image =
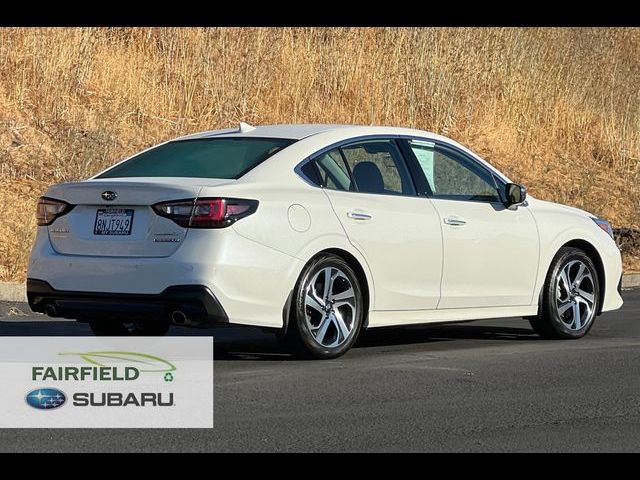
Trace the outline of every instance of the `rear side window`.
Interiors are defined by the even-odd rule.
[[[410,175],[401,154],[393,140],[375,140],[353,144],[343,147],[342,151],[354,179],[358,191],[363,193],[394,194],[415,195],[415,190]]]
[[[304,164],[300,169],[302,174],[313,184],[321,187],[322,183],[317,167],[313,161],[309,161]]]
[[[383,140],[372,140],[349,144],[319,155],[302,166],[300,171],[310,182],[321,187],[337,190],[381,194],[415,195],[415,189],[408,169],[401,153],[393,140],[381,139]]]
[[[101,174],[98,178],[147,177],[183,177],[237,179],[262,162],[295,141],[290,139],[258,138],[211,138],[205,139],[173,141],[141,153]]]
[[[353,190],[351,178],[341,153],[338,149],[334,149],[315,158],[310,164],[315,164],[320,181],[318,185],[335,190],[341,190],[348,191]]]

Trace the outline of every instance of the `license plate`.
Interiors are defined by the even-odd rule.
[[[94,226],[94,235],[130,235],[131,231],[134,211],[133,209],[98,209],[96,215],[96,220]]]

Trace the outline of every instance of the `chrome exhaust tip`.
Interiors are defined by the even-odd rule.
[[[177,310],[172,312],[171,317],[172,322],[177,325],[186,325],[188,321],[188,319],[184,312],[180,311],[181,310]]]
[[[51,317],[57,317],[57,311],[55,307],[53,305],[49,304],[47,305],[46,305],[44,310],[45,310],[46,315],[50,316]]]

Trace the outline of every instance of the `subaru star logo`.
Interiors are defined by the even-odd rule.
[[[112,191],[104,191],[103,193],[102,191],[101,197],[106,201],[112,201],[116,199],[117,197],[117,193]]]
[[[60,390],[53,388],[41,388],[32,391],[27,394],[25,398],[27,404],[33,408],[45,410],[58,408],[66,403],[66,395]]]

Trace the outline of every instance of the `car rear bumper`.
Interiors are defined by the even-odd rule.
[[[32,250],[27,277],[44,281],[56,292],[81,292],[89,298],[98,298],[104,306],[103,297],[118,298],[117,303],[151,303],[155,306],[162,301],[173,286],[205,286],[223,307],[229,323],[270,328],[283,328],[283,307],[305,263],[301,260],[238,235],[233,228],[217,229],[214,235],[206,229],[195,229],[189,232],[182,246],[170,257],[109,257],[74,255],[62,255],[53,250],[45,227],[40,227]],[[130,302],[139,297],[142,302]]]
[[[56,290],[47,282],[43,280],[27,278],[27,297],[30,308],[35,312],[45,313],[50,316],[83,320],[98,319],[116,319],[129,320],[142,319],[164,321],[173,319],[175,323],[193,326],[208,326],[221,323],[228,323],[228,317],[218,300],[208,287],[200,285],[180,285],[170,286],[158,294],[137,294],[90,292],[61,290]]]

